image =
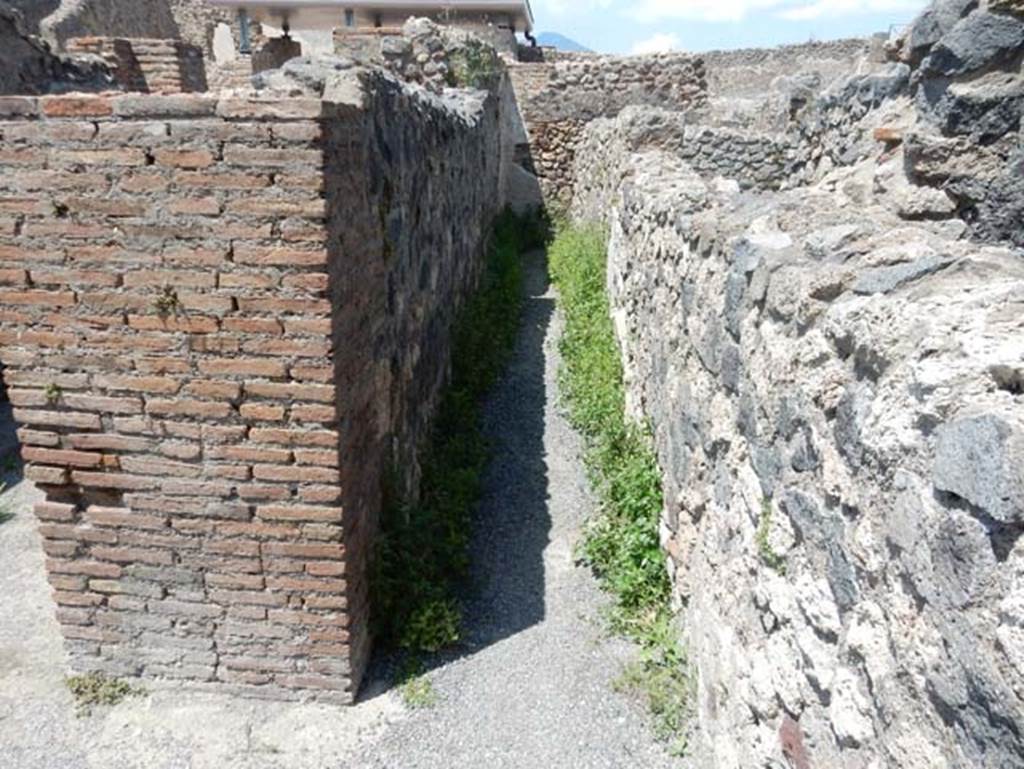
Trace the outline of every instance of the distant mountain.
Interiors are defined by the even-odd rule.
[[[579,43],[563,35],[553,32],[544,32],[536,35],[538,45],[543,46],[554,47],[560,50],[570,52],[592,53],[592,51]]]

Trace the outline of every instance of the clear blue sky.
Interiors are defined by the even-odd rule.
[[[699,51],[703,50],[766,46],[864,35],[887,30],[893,25],[907,24],[927,4],[927,0],[532,0],[538,31],[561,33],[598,52],[613,53],[632,53],[671,49]]]

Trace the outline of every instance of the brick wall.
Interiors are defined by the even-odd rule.
[[[100,56],[108,65],[118,84],[126,91],[161,93],[202,92],[207,90],[207,81],[202,50],[198,47],[178,40],[164,39],[131,39],[100,37],[83,37],[68,40],[66,44],[67,52],[72,55],[90,54]]]
[[[0,103],[0,349],[29,477],[47,494],[38,514],[60,621],[75,669],[212,682],[255,696],[352,698],[368,656],[366,567],[380,501],[380,477],[394,446],[413,446],[446,372],[448,318],[475,280],[494,180],[480,170],[492,122],[426,104],[393,84],[354,107],[312,100],[126,95],[5,98]],[[400,227],[410,199],[449,215],[421,235]],[[429,158],[410,152],[412,140],[434,150]]]

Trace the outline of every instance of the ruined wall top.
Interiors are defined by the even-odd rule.
[[[567,119],[586,120],[604,116],[613,116],[626,106],[640,104],[673,108],[687,108],[699,105],[704,100],[706,87],[704,62],[700,56],[682,53],[632,57],[596,56],[560,57],[552,62],[512,63],[510,69],[523,114],[534,120],[554,121]]]
[[[861,62],[869,58],[873,49],[879,51],[879,45],[871,38],[851,38],[829,41],[813,41],[808,43],[775,47],[711,51],[700,54],[705,63],[709,90],[713,95],[739,97],[761,95],[776,77],[811,71],[817,72],[825,82],[856,71]]]

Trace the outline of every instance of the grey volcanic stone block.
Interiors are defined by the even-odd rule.
[[[865,107],[875,107],[903,92],[910,82],[911,69],[904,63],[892,63],[877,71],[862,75],[854,75],[842,82],[822,98],[822,106],[848,105],[858,102]]]
[[[976,71],[988,66],[1006,61],[1024,49],[1024,22],[1015,17],[975,11],[955,25],[935,46],[922,65],[925,72],[937,75],[952,77]]]
[[[722,383],[729,392],[734,394],[738,393],[744,365],[739,347],[730,340],[723,344],[721,356],[721,375]]]
[[[944,132],[948,134],[971,135],[981,141],[992,141],[1019,129],[1024,111],[1024,81],[1018,76],[1003,72],[992,72],[985,76],[973,79],[967,83],[955,83],[943,92],[940,101],[932,108]]]
[[[751,451],[751,459],[753,467],[760,483],[763,492],[766,497],[774,496],[775,488],[782,471],[783,463],[778,451],[770,447],[754,445]]]
[[[913,262],[867,270],[854,284],[853,289],[858,294],[869,295],[890,292],[913,281],[936,272],[948,265],[950,261],[941,257],[934,256],[917,260]]]
[[[856,603],[858,592],[856,577],[845,551],[843,542],[844,530],[843,521],[833,512],[824,510],[816,498],[797,489],[786,489],[780,501],[781,506],[802,538],[817,552],[825,551],[825,575],[840,610],[846,611]]]
[[[834,439],[840,453],[846,460],[851,468],[858,469],[864,461],[864,447],[861,436],[862,426],[870,412],[871,404],[874,393],[868,384],[851,386],[843,395],[838,404],[834,424]]]
[[[733,271],[727,280],[725,298],[724,313],[723,313],[728,331],[736,339],[740,339],[742,322],[746,307],[745,299],[748,284],[746,275]]]
[[[936,456],[933,472],[933,481],[936,489],[957,495],[977,507],[996,520],[1005,523],[1024,523],[1024,431],[996,415],[984,415],[977,417],[962,419],[942,427],[938,431]]]
[[[818,469],[821,464],[821,458],[814,441],[814,436],[810,428],[805,427],[798,435],[794,442],[791,460],[791,467],[798,472],[808,472]]]
[[[942,629],[946,654],[936,660],[925,681],[927,695],[943,714],[964,752],[964,763],[960,766],[1001,768],[1017,767],[1024,764],[1024,756],[1016,729],[1016,718],[1019,714],[1016,696],[1003,682],[999,671],[977,653],[978,643],[974,629],[952,612],[944,623]]]
[[[928,50],[948,32],[965,16],[978,6],[977,0],[938,0],[918,16],[907,30],[905,48],[910,61],[917,63],[927,54]]]

